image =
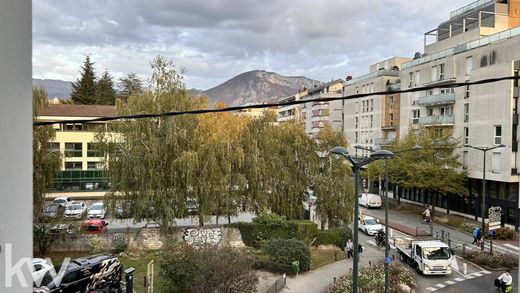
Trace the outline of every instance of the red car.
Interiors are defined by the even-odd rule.
[[[107,230],[108,223],[101,219],[86,219],[88,220],[84,220],[81,224],[81,229],[82,233],[91,234],[104,234],[108,231]]]

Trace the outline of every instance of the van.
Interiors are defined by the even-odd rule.
[[[359,199],[359,205],[363,206],[367,208],[381,208],[382,206],[382,200],[380,196],[375,194],[367,193],[363,193]]]

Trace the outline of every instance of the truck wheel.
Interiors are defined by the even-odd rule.
[[[418,264],[416,262],[415,266],[416,270],[419,275],[422,275],[422,271],[420,269]]]
[[[403,254],[401,253],[399,253],[399,258],[401,262],[405,262],[405,259]]]

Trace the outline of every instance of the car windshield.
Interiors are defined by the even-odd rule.
[[[365,219],[365,225],[377,225],[377,222],[373,219]]]
[[[57,203],[62,204],[60,203],[65,203],[66,202],[65,199],[55,199],[54,202]]]
[[[103,205],[101,204],[95,204],[97,205],[93,205],[91,208],[92,211],[101,211],[103,209]]]
[[[97,225],[87,225],[83,227],[85,228],[84,229],[87,231],[98,231],[99,229]]]
[[[80,210],[82,209],[81,205],[77,204],[73,205],[72,205],[67,208],[70,210]]]
[[[435,248],[423,248],[423,255],[424,259],[437,260],[445,259],[449,259],[451,258],[451,254],[448,248],[446,247],[437,247]]]

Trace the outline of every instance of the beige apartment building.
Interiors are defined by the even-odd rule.
[[[343,111],[344,115],[343,126],[344,132],[349,142],[349,152],[357,154],[358,156],[367,155],[366,151],[355,149],[354,146],[359,145],[365,148],[376,148],[393,143],[400,134],[400,93],[380,96],[370,96],[344,100]],[[347,79],[344,88],[344,92],[345,96],[350,96],[358,94],[368,94],[378,92],[383,92],[389,90],[398,90],[400,87],[400,67],[402,63],[411,60],[410,58],[398,57],[394,57],[371,65],[369,73],[358,77]]]
[[[100,129],[107,129],[110,125],[106,122],[72,123],[54,124],[53,126],[56,132],[56,137],[54,141],[50,143],[50,150],[58,152],[62,155],[62,162],[61,169],[55,177],[55,183],[53,191],[48,197],[64,196],[63,195],[75,197],[102,197],[109,188],[109,184],[103,170],[103,155],[96,146],[95,141],[95,137]],[[38,114],[37,120],[42,121],[69,121],[83,119],[90,119],[116,115],[115,106],[93,105],[49,104],[45,110]]]
[[[437,86],[432,90],[401,94],[401,136],[418,125],[451,132],[461,143],[479,147],[505,144],[506,148],[497,148],[487,153],[485,174],[487,185],[486,208],[490,206],[502,206],[503,223],[514,225],[518,230],[520,214],[518,168],[520,162],[518,154],[518,104],[519,90],[517,82],[508,81],[454,88],[448,87],[454,83],[517,75],[520,65],[520,0],[498,1],[487,1],[481,0],[469,4],[451,13],[449,20],[442,23],[435,29],[425,34],[424,55],[402,64],[401,73],[401,89],[407,89],[425,86]],[[481,188],[483,173],[483,152],[469,148],[461,148],[460,153],[462,163],[469,173],[469,196],[462,197],[436,194],[421,191],[399,190],[397,195],[412,200],[426,203],[480,217]]]

